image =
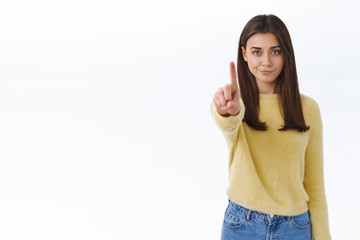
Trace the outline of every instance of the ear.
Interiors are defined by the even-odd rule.
[[[241,48],[242,50],[242,54],[245,62],[246,60],[247,62],[246,52],[245,48],[242,46]]]

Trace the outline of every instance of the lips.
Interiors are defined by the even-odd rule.
[[[274,71],[265,70],[263,71],[259,71],[264,75],[268,75],[272,73]]]

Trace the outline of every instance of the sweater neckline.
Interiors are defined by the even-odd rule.
[[[267,98],[276,97],[280,95],[278,93],[274,94],[265,94],[259,93],[259,96],[265,98]]]

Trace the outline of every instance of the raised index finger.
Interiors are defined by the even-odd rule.
[[[235,66],[234,62],[230,62],[230,71],[231,85],[233,90],[238,89],[238,86],[236,73]]]

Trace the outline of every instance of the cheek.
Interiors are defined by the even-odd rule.
[[[279,67],[280,68],[282,69],[284,64],[283,58],[282,57],[278,59],[277,64]]]
[[[282,71],[284,64],[282,61],[280,63],[279,61],[279,65],[280,73]]]
[[[251,58],[249,59],[248,60],[248,64],[250,69],[253,69],[258,67],[260,63],[259,64],[259,60]]]

